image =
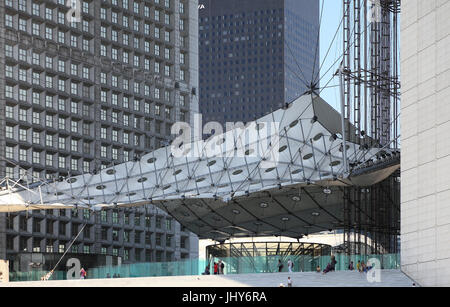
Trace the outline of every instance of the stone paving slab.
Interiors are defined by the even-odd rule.
[[[293,283],[293,287],[412,287],[414,282],[399,270],[383,270],[381,273],[381,282],[369,283],[367,279],[366,274],[353,271],[337,272],[332,272],[325,275],[313,272],[301,273],[279,273],[257,274],[227,275],[193,276],[179,276],[136,278],[104,279],[58,281],[16,282],[4,283],[0,283],[0,287],[111,287],[279,287],[281,282],[287,286],[287,280],[290,276]]]

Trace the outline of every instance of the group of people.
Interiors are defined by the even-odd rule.
[[[217,261],[219,262],[214,262],[213,267],[214,269],[213,274],[215,275],[219,275],[224,274],[224,271],[225,265],[222,261],[222,260]],[[205,272],[202,273],[202,275],[209,275],[211,274],[210,270],[210,266],[208,264],[205,269]]]
[[[293,271],[294,263],[290,260],[292,259],[288,259],[287,266],[288,264],[288,269],[289,273],[292,273]],[[283,263],[282,262],[280,258],[278,261],[278,272],[282,272],[282,271],[284,267]]]
[[[365,262],[363,261],[358,261],[357,266],[356,265],[357,270],[361,273],[366,273],[370,271],[374,266],[369,264],[365,264]],[[352,268],[353,266],[353,262],[351,262]]]
[[[330,261],[322,272],[320,265],[317,265],[316,270],[317,273],[321,273],[326,274],[335,271],[337,262],[333,254]],[[356,267],[357,271],[366,273],[372,269],[374,265],[365,264],[364,261],[358,261]],[[217,262],[218,263],[214,262],[214,275],[224,274],[224,264],[221,259]],[[294,263],[289,258],[287,264],[289,273],[293,273]],[[279,258],[277,267],[279,272],[283,271],[284,266],[283,262]],[[355,270],[353,261],[351,261],[347,269],[351,271]],[[205,272],[201,275],[210,275],[210,266],[208,265],[205,270]]]

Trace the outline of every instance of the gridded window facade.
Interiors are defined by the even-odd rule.
[[[169,136],[163,128],[163,135],[159,135],[153,125],[155,104],[161,105],[162,116],[166,107],[171,110],[170,118],[161,117],[162,127],[173,124],[180,112],[191,113],[188,108],[181,110],[175,99],[179,95],[190,96],[192,87],[197,87],[197,83],[189,84],[189,78],[179,79],[180,64],[188,72],[187,61],[179,62],[175,46],[177,34],[187,38],[189,31],[188,23],[182,32],[175,23],[180,17],[189,21],[189,0],[175,0],[183,6],[182,16],[172,0],[112,0],[106,1],[80,0],[82,13],[80,22],[69,22],[66,18],[66,0],[5,0],[4,18],[0,21],[9,33],[20,33],[19,40],[8,40],[2,47],[5,61],[0,82],[4,82],[5,101],[0,101],[5,107],[5,143],[4,156],[29,171],[28,182],[46,179],[52,179],[94,171],[107,167],[114,161],[119,163],[133,159],[159,147],[160,140]],[[118,245],[107,240],[100,245],[95,242],[95,230],[83,234],[81,243],[73,247],[74,252],[115,254],[131,261],[148,259],[155,260],[154,245],[145,246],[144,239],[148,234],[149,242],[154,243],[154,223],[149,222],[150,228],[145,226],[145,211],[141,211],[142,223],[131,214],[127,217],[128,227],[138,227],[142,239],[138,239],[134,230],[125,234],[121,223],[125,220],[121,210],[116,217],[108,211],[107,228],[107,239],[111,240],[113,223],[117,233]],[[53,235],[58,234],[58,238],[50,243],[44,239],[33,247],[42,251],[62,251],[68,240],[75,235],[79,227],[76,221],[81,216],[73,216],[70,221],[52,223]],[[1,172],[18,179],[22,171],[15,165],[7,163]],[[174,89],[174,82],[160,83],[165,77],[184,84]],[[180,51],[189,59],[189,44],[184,44]],[[39,233],[45,236],[47,224],[45,216]],[[20,243],[32,251],[34,242]],[[167,90],[174,92],[168,99],[162,95]],[[138,68],[143,71],[141,76],[137,76],[132,72]],[[93,33],[98,20],[99,24],[98,37]],[[37,41],[38,43],[23,44],[18,41]],[[32,226],[35,213],[31,213],[29,217]],[[131,245],[126,249],[122,248],[123,241]],[[53,219],[68,218],[57,214]],[[155,85],[158,80],[159,88],[155,92]],[[27,230],[38,230],[38,225]],[[46,47],[38,46],[40,40]],[[89,223],[98,227],[90,218]],[[158,74],[154,75],[156,66]]]
[[[305,76],[311,76],[319,70],[319,64],[315,55],[316,46],[319,23],[319,1],[295,1],[289,0],[263,1],[256,7],[253,0],[208,1],[208,8],[199,10],[199,34],[200,108],[204,122],[215,121],[224,124],[228,122],[250,122],[271,112],[301,96],[307,89],[296,74],[300,69]],[[184,79],[189,78],[181,68],[179,78]],[[180,29],[187,25],[180,20]],[[180,63],[189,58],[181,56]]]

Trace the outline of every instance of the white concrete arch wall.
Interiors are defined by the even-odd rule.
[[[449,135],[450,127],[450,0],[408,0],[402,2],[401,40],[402,118],[402,155],[401,254],[402,270],[422,286],[450,286],[450,139]]]

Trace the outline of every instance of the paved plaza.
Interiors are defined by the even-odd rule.
[[[41,287],[45,286],[58,287],[169,287],[279,287],[281,283],[287,285],[288,276],[292,278],[293,287],[413,287],[413,281],[400,271],[396,270],[383,270],[381,273],[381,282],[369,283],[365,274],[353,271],[332,272],[325,275],[313,272],[301,273],[281,273],[259,274],[193,276],[181,276],[134,278],[80,280],[62,281],[12,282],[5,284],[0,284],[0,287],[4,286],[19,287]]]

